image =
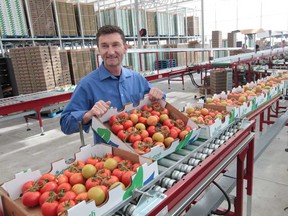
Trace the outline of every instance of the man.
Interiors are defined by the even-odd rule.
[[[147,80],[137,72],[122,67],[122,62],[128,48],[123,31],[119,27],[108,25],[100,28],[97,33],[96,38],[96,43],[103,62],[100,67],[83,78],[78,83],[70,101],[65,108],[62,113],[60,121],[61,129],[65,134],[71,134],[79,131],[79,122],[82,122],[84,132],[89,132],[93,116],[100,117],[107,112],[107,111],[111,106],[121,110],[126,104],[131,103],[137,105],[144,95],[148,94],[150,100],[157,100],[165,97],[164,93],[159,88],[153,88]],[[94,132],[94,142],[98,143],[102,141],[100,137]]]

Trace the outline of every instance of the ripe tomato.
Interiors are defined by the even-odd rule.
[[[56,190],[58,186],[58,184],[54,181],[49,181],[51,182],[46,182],[48,183],[44,184],[40,190],[40,192],[41,194],[47,191],[56,191]]]
[[[146,153],[146,151],[144,149],[146,148],[142,147],[136,147],[138,148],[134,148],[134,149],[136,153],[141,155]]]
[[[97,169],[97,170],[102,169],[103,169],[104,165],[104,161],[100,161],[96,163],[95,166]]]
[[[141,141],[142,140],[147,137],[149,136],[149,134],[147,130],[144,129],[139,132],[141,137]]]
[[[153,110],[152,109],[151,114],[155,116],[160,116],[160,112],[155,110]]]
[[[152,125],[148,127],[147,130],[149,134],[149,136],[152,136],[155,132],[156,134],[156,127]]]
[[[68,191],[63,194],[58,194],[59,196],[59,202],[61,202],[69,200],[75,200],[76,196],[76,194],[72,191]]]
[[[75,199],[76,204],[84,200],[84,201],[88,201],[88,193],[87,192],[83,192],[83,193],[78,194]]]
[[[91,177],[87,179],[85,183],[85,186],[87,190],[88,190],[93,187],[101,184],[101,179],[96,177]]]
[[[178,135],[180,132],[179,130],[179,133],[178,133],[176,129],[175,130],[173,126],[170,130],[169,136],[175,139],[178,138]]]
[[[41,207],[43,204],[43,203],[51,201],[53,201],[57,198],[57,194],[53,191],[47,191],[42,194],[41,195],[39,199],[39,203]]]
[[[115,134],[117,134],[119,131],[124,129],[124,126],[121,124],[117,122],[115,123],[111,126],[111,131]]]
[[[69,201],[65,201],[60,203],[59,204],[56,211],[58,216],[59,214],[60,216],[62,215],[64,216],[68,209],[76,205],[75,201],[71,200],[67,200]]]
[[[66,182],[59,184],[56,190],[56,193],[59,193],[61,191],[67,192],[67,191],[71,190],[72,186],[71,187],[70,183]]]
[[[81,169],[84,167],[85,163],[84,161],[78,160],[74,162],[73,161],[72,166],[76,168]]]
[[[40,178],[40,180],[43,180],[47,182],[51,181],[55,181],[56,180],[56,176],[50,173],[47,173],[43,174]]]
[[[69,182],[71,185],[72,186],[79,183],[79,184],[83,184],[85,183],[85,179],[82,175],[82,173],[75,173],[69,178]]]
[[[117,176],[111,175],[112,176],[108,176],[104,181],[104,185],[108,187],[109,187],[116,182],[119,182],[119,180]]]
[[[59,185],[63,183],[67,183],[69,180],[69,178],[65,175],[63,174],[58,176],[56,181],[58,184]]]
[[[138,167],[142,166],[141,165],[140,163],[134,163],[132,166],[132,171],[136,172]]]
[[[41,207],[41,211],[43,216],[57,216],[57,209],[59,204],[58,201],[54,201],[52,202],[47,202],[43,203],[43,205]]]
[[[28,181],[24,183],[21,190],[22,192],[23,193],[28,190],[31,189],[36,189],[36,191],[39,187],[38,183],[37,185],[35,181]]]
[[[138,118],[142,115],[140,110],[134,109],[129,113],[131,114],[135,114],[139,117]]]
[[[147,123],[146,121],[147,125],[152,126],[150,125],[156,126],[158,122],[158,118],[154,115],[149,116],[147,119]]]
[[[21,199],[24,206],[25,205],[27,207],[33,207],[39,205],[39,199],[41,195],[42,194],[38,191],[28,191],[24,193]]]
[[[172,119],[165,119],[162,124],[168,126],[170,128],[172,128],[174,125],[174,123]]]
[[[187,130],[184,130],[180,132],[179,135],[179,139],[182,140],[186,137],[185,136],[189,133]]]
[[[108,169],[105,168],[101,169],[97,171],[97,175],[103,178],[107,178],[106,177],[111,175],[111,171]]]
[[[122,159],[120,156],[116,155],[112,157],[118,162],[120,162]]]
[[[146,125],[147,121],[147,117],[142,116],[138,118],[138,123],[142,123],[142,124]]]
[[[135,124],[132,122],[133,121],[128,119],[123,122],[122,123],[123,126],[125,130],[133,126]]]
[[[97,157],[91,156],[90,158],[89,156],[85,162],[85,164],[90,164],[94,165],[99,161]]]
[[[160,132],[164,135],[165,138],[169,136],[170,132],[170,130],[168,126],[164,125],[163,124],[160,128]]]
[[[120,140],[125,141],[126,140],[128,136],[128,132],[127,131],[123,129],[124,130],[119,130],[117,134],[117,136]]]
[[[156,142],[155,141],[154,146],[159,146],[163,148],[164,150],[165,148],[165,146],[163,142]]]
[[[147,111],[151,112],[153,109],[154,108],[150,105],[147,105],[147,104],[141,107],[142,112],[143,111]]]
[[[185,129],[186,124],[185,123],[184,121],[180,119],[176,119],[175,121],[175,125],[181,130]]]
[[[125,174],[126,170],[117,168],[112,171],[112,175],[116,176],[116,178],[117,176],[120,181],[121,181],[121,179],[124,172]]]
[[[109,125],[111,126],[116,122],[118,122],[118,119],[116,115],[112,115],[109,119]]]
[[[132,165],[132,162],[131,161],[127,159],[125,159],[121,160],[118,164],[118,168],[122,168],[123,167],[125,169],[130,169]]]
[[[122,113],[118,114],[117,118],[118,117],[119,120],[120,118],[120,121],[124,121],[128,119],[129,118],[129,114],[126,112],[120,112]]]
[[[125,186],[126,187],[130,185],[131,183],[131,179],[132,181],[131,177],[135,172],[131,170],[130,170],[126,172],[122,175],[121,181]]]
[[[141,136],[140,135],[136,133],[132,133],[128,138],[128,142],[133,143],[137,141],[141,141]]]
[[[142,140],[146,145],[149,144],[153,144],[153,140],[152,137],[147,137]]]

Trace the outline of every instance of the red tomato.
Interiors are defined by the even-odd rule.
[[[173,129],[173,126],[170,130],[169,136],[175,139],[179,136],[178,135],[180,132],[179,130],[179,133],[178,133],[176,129]]]
[[[75,202],[78,203],[84,200],[87,201],[88,201],[88,193],[87,192],[83,192],[79,194],[78,194],[75,199]]]
[[[132,165],[132,162],[131,161],[127,159],[125,159],[121,160],[118,164],[119,169],[120,168],[123,167],[125,169],[130,169]]]
[[[117,122],[118,123],[114,123],[111,127],[111,131],[115,134],[117,134],[119,131],[124,129],[124,126],[121,124]]]
[[[77,194],[72,191],[68,191],[63,194],[61,194],[59,198],[60,198],[59,202],[61,202],[69,200],[75,200],[76,196],[76,195]]]
[[[169,136],[170,132],[170,130],[168,126],[164,125],[163,124],[160,128],[161,133],[163,134],[165,138]]]
[[[82,173],[75,173],[69,178],[69,182],[71,185],[72,186],[76,184],[85,184],[85,179],[82,175]]]
[[[128,136],[128,135],[127,131],[123,129],[124,130],[119,130],[117,134],[117,137],[123,141],[125,141]]]
[[[153,144],[153,140],[152,137],[147,137],[142,140],[146,145],[149,144]]]
[[[56,191],[56,190],[58,186],[58,184],[54,181],[50,181],[52,182],[46,182],[48,183],[44,184],[40,190],[40,192],[41,194],[47,191]]]
[[[152,136],[155,132],[156,134],[156,127],[154,125],[150,125],[147,129],[147,130],[149,134],[149,136]]]
[[[154,108],[150,105],[147,105],[147,104],[141,107],[142,112],[143,111],[147,111],[151,112],[153,109]]]
[[[43,216],[57,216],[57,209],[59,204],[58,201],[54,201],[52,202],[47,202],[43,203],[43,205],[41,207],[41,211]]]
[[[32,192],[34,191],[29,191],[25,193],[24,193],[21,199],[24,206],[25,205],[27,207],[34,207],[38,205],[39,205],[39,199],[41,195],[42,194],[38,191]]]
[[[136,109],[133,110],[129,113],[134,114],[135,114],[139,117],[137,118],[141,117],[141,111]]]
[[[119,180],[121,180],[123,173],[127,172],[124,170],[122,170],[118,168],[117,168],[112,171],[112,175],[117,176]]]
[[[116,182],[119,182],[119,178],[117,176],[111,175],[112,176],[108,176],[104,181],[104,185],[109,187]]]
[[[142,116],[138,118],[138,123],[143,123],[145,126],[147,122],[147,117]]]
[[[119,162],[123,159],[119,156],[116,155],[112,157],[118,162]]]
[[[35,181],[28,181],[24,183],[21,190],[22,192],[23,193],[28,190],[33,188],[34,190],[34,187],[37,191],[38,186]]]
[[[104,165],[104,161],[100,161],[96,163],[95,166],[97,169],[97,170],[102,169],[103,169]]]
[[[142,140],[147,137],[149,136],[149,134],[147,130],[144,129],[139,132],[141,137],[141,141]]]
[[[162,124],[168,126],[170,128],[172,128],[174,125],[174,123],[172,119],[165,119]]]
[[[40,180],[43,180],[48,182],[49,181],[55,181],[56,180],[56,176],[50,173],[45,173],[47,174],[43,174],[40,178]]]
[[[123,122],[122,123],[123,126],[125,130],[133,126],[134,125],[132,121],[133,120],[128,120],[130,119],[127,120]]]
[[[114,115],[110,117],[109,120],[109,125],[111,126],[116,122],[118,122],[118,117],[117,119],[116,115]]]
[[[66,182],[63,183],[58,185],[57,190],[56,188],[56,193],[59,193],[61,191],[67,192],[67,191],[71,190],[72,186],[71,187],[70,183]]]
[[[54,201],[57,197],[57,194],[53,191],[47,191],[42,194],[41,195],[39,199],[39,203],[41,207],[42,206],[44,202]]]
[[[138,148],[134,148],[134,149],[136,153],[141,155],[146,153],[146,151],[144,151],[144,147],[136,147]]]
[[[59,186],[60,184],[69,182],[69,179],[66,175],[62,174],[57,177],[57,182]]]
[[[134,163],[132,166],[132,171],[136,172],[138,167],[142,166],[141,165],[140,163]]]
[[[99,161],[97,157],[95,157],[91,156],[90,158],[89,156],[85,162],[86,164],[90,164],[94,165]]]
[[[118,120],[119,119],[122,121],[127,120],[129,118],[129,114],[126,112],[120,112],[122,113],[118,114],[117,118],[118,116]]]
[[[108,169],[105,168],[101,169],[97,171],[97,175],[103,178],[107,178],[106,177],[111,175],[111,171]]]
[[[60,203],[59,204],[57,208],[57,215],[62,215],[64,216],[68,209],[74,206],[75,206],[76,202],[75,204],[75,201],[71,200],[67,200],[69,201],[65,201]]]
[[[101,179],[99,178],[93,177],[91,177],[87,179],[85,183],[85,188],[86,186],[87,191],[91,188],[93,187],[101,184]]]
[[[72,166],[76,168],[81,169],[85,166],[85,162],[80,160],[78,160],[74,162],[73,161]]]
[[[137,141],[141,141],[141,136],[140,135],[135,133],[134,135],[134,133],[132,134],[128,137],[128,142],[133,143]]]
[[[126,172],[122,175],[121,181],[125,186],[126,187],[130,185],[131,183],[131,179],[132,181],[131,177],[135,172],[131,170],[130,170]]]

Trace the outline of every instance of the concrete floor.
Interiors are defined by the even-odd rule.
[[[30,120],[29,127],[32,130],[28,131],[24,118],[19,118],[7,121],[0,122],[0,183],[13,179],[16,173],[29,168],[33,170],[40,169],[42,173],[50,170],[50,163],[62,158],[68,159],[73,157],[73,153],[78,151],[81,144],[79,134],[69,135],[65,135],[61,132],[59,124],[59,115],[53,118],[44,117],[43,121],[44,125],[45,135],[41,136],[39,126],[37,120]],[[288,146],[288,127],[284,127],[270,145],[256,162],[254,172],[254,183],[252,205],[252,216],[283,216],[288,215],[288,210],[284,211],[288,206],[288,154],[285,150]],[[180,109],[188,102],[191,102],[195,96],[199,96],[198,91],[191,83],[189,76],[185,77],[185,90],[182,90],[182,86],[181,82],[175,81],[171,83],[171,89],[168,89],[167,81],[158,82],[152,83],[153,86],[158,87],[167,93],[167,101]],[[92,133],[84,134],[86,143],[92,143]],[[266,128],[263,133],[269,132],[269,128]],[[262,135],[258,132],[257,137]]]

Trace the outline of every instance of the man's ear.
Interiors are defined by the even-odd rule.
[[[126,42],[124,45],[125,55],[127,52],[128,48],[128,44]]]

